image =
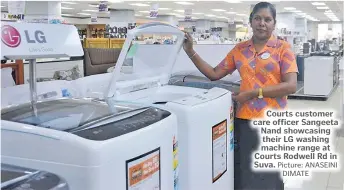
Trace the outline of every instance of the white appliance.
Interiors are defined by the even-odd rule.
[[[234,189],[234,181],[233,126],[230,125],[231,121],[231,92],[221,88],[201,89],[168,85],[175,61],[184,41],[184,33],[177,28],[165,24],[153,23],[130,31],[123,47],[115,68],[110,85],[105,98],[110,102],[114,100],[129,101],[151,104],[159,104],[159,106],[176,114],[178,119],[179,161],[179,175],[176,176],[177,188],[181,190],[206,189],[219,190],[227,190]],[[174,43],[166,45],[148,45],[136,44],[133,40],[137,36],[144,35],[149,34],[156,36],[172,36]],[[122,65],[129,59],[133,60],[133,73],[129,74],[121,73]],[[154,49],[163,49],[164,55],[154,56]]]
[[[305,58],[304,63],[304,94],[309,95],[324,96],[328,96],[331,92],[335,85],[336,79],[337,78],[336,74],[336,70],[338,66],[334,60],[334,56],[313,56]]]
[[[24,168],[5,164],[1,164],[1,189],[26,190],[30,189],[31,190],[69,190],[68,184],[66,183],[64,179],[52,173],[41,171],[34,170],[29,168]]]
[[[71,189],[80,189],[87,190],[116,188],[120,190],[140,188],[145,189],[160,189],[173,190],[173,143],[177,133],[177,122],[175,114],[153,107],[141,107],[134,105],[116,103],[116,105],[110,105],[92,100],[61,99],[36,103],[38,116],[34,115],[30,104],[24,104],[2,110],[2,121],[1,125],[2,145],[1,159],[2,163],[32,168],[53,173],[64,178]]]
[[[9,23],[1,28],[7,28],[9,33],[22,38],[14,47],[9,48],[5,38],[2,42],[2,59],[14,59],[21,58],[30,59],[30,84],[31,102],[6,108],[1,110],[1,163],[21,167],[52,173],[65,179],[70,189],[82,190],[109,189],[127,190],[140,189],[151,189],[172,190],[174,186],[174,172],[173,163],[178,162],[173,152],[178,140],[177,135],[177,120],[175,115],[168,111],[154,107],[113,101],[107,103],[91,99],[59,99],[44,101],[37,101],[37,94],[35,78],[35,58],[70,56],[81,56],[83,53],[75,26],[17,23]],[[41,43],[28,43],[27,37],[36,32],[36,40]],[[58,36],[55,31],[59,31]]]

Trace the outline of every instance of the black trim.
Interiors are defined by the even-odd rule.
[[[211,132],[212,136],[211,135],[212,147],[211,145],[212,152],[211,150],[212,154],[212,183],[214,183],[219,179],[227,172],[228,168],[228,122],[226,118],[225,120],[224,120],[213,126],[211,130],[212,130]],[[213,140],[213,129],[219,125],[223,123],[226,123],[226,169],[222,174],[217,177],[217,179],[214,179],[214,174],[213,176],[214,170],[214,159],[213,144],[214,146],[213,142],[214,142]]]
[[[129,185],[128,187],[129,182],[128,175],[128,168],[129,170],[128,166],[130,162],[137,160],[151,154],[157,152],[158,150],[159,154],[159,189],[161,189],[161,151],[159,146],[158,148],[157,148],[153,150],[136,157],[133,158],[126,161],[125,174],[126,172],[126,190],[129,190]]]

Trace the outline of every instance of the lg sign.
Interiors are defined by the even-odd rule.
[[[8,46],[14,48],[19,46],[21,42],[21,36],[17,29],[16,29],[13,27],[8,25],[4,25],[2,28],[1,36],[2,40],[3,43]],[[30,33],[28,30],[24,30],[26,42],[29,44],[36,43],[45,43],[47,42],[43,32],[39,30],[34,31],[33,34],[34,38],[30,38]]]

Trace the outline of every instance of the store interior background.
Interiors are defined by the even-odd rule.
[[[176,26],[193,34],[195,42],[195,50],[209,63],[215,66],[238,42],[249,39],[252,34],[248,21],[249,14],[256,1],[231,1],[189,1],[185,2],[177,1],[156,1],[152,2],[146,1],[109,1],[105,3],[105,11],[99,1],[66,1],[62,2],[44,1],[37,2],[28,1],[21,5],[25,9],[24,13],[9,6],[14,6],[5,1],[1,1],[1,22],[25,22],[71,24],[77,27],[82,45],[90,53],[81,58],[73,59],[68,58],[52,59],[37,59],[37,76],[39,81],[56,80],[61,79],[61,72],[77,73],[77,77],[81,77],[108,72],[109,68],[115,65],[115,61],[106,63],[98,63],[92,66],[92,57],[86,60],[92,53],[92,49],[96,48],[112,53],[119,53],[124,42],[128,30],[143,24],[151,22],[162,22]],[[343,52],[344,29],[343,24],[343,1],[270,1],[277,7],[277,22],[275,35],[288,41],[297,56],[304,56],[316,51],[337,50]],[[289,108],[302,109],[306,108],[319,110],[328,108],[336,110],[339,117],[343,118],[343,104],[344,99],[342,77],[344,68],[342,59],[332,67],[338,67],[336,74],[340,77],[330,82],[334,87],[326,101],[314,99],[310,100],[290,99]],[[338,190],[344,188],[344,169],[340,172],[326,173],[317,173],[312,181],[304,182],[302,190]],[[29,68],[27,60],[11,60],[5,64],[14,64],[22,69],[22,74],[17,81],[8,81],[7,75],[2,72],[2,88],[27,83],[29,76]],[[303,72],[305,77],[301,83],[316,86],[327,80],[327,73],[318,73],[306,74],[306,68]],[[177,60],[177,65],[181,65],[176,72],[194,68],[191,62],[182,50]],[[168,43],[168,39],[155,36],[143,36],[139,40],[141,44],[161,44]],[[344,157],[344,129],[338,131],[337,150],[343,152],[342,161]],[[312,76],[312,80],[306,79],[306,76]],[[152,52],[157,57],[159,52]],[[87,70],[91,64],[91,71]],[[6,62],[2,62],[2,67]],[[331,74],[332,78],[336,77]]]

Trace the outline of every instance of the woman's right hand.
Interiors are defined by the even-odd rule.
[[[183,47],[186,53],[191,52],[192,52],[193,48],[193,40],[190,34],[184,31],[185,35],[185,38],[184,42]]]

